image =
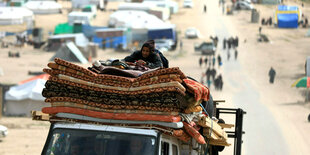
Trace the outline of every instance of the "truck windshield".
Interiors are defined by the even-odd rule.
[[[79,130],[67,129],[55,129],[52,134],[52,138],[48,140],[48,146],[42,154],[49,155],[154,155],[155,153],[156,141],[156,137],[150,136],[131,134],[125,133],[121,133],[102,131]]]

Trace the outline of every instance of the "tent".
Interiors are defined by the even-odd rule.
[[[258,0],[258,3],[263,4],[269,4],[273,5],[277,4],[281,4],[281,0]],[[252,0],[252,2],[253,2],[253,1]]]
[[[161,19],[165,21],[169,19],[170,15],[170,10],[167,8],[155,6],[157,5],[154,3],[121,3],[118,7],[119,12],[121,10],[130,11],[128,10],[137,11],[144,11],[148,13],[156,16]]]
[[[26,23],[33,23],[34,19],[34,15],[32,11],[28,9],[20,7],[0,7],[0,25],[14,25]]]
[[[85,64],[89,62],[87,60],[81,52],[75,45],[73,42],[68,42],[64,44],[50,60],[52,61],[57,57],[63,59],[67,61],[73,62],[77,62]]]
[[[5,94],[5,98],[6,102],[4,109],[5,109],[4,114],[8,116],[31,116],[30,111],[33,110],[40,110],[47,105],[44,101],[45,98],[42,95],[42,91],[44,87],[46,80],[38,78],[37,79],[27,82],[23,84],[11,87]]]
[[[77,12],[75,11],[68,14],[68,21],[69,25],[74,25],[74,23],[79,23],[89,25],[91,25],[91,20],[93,19],[95,14],[91,12]]]
[[[104,4],[100,4],[102,0],[71,0],[72,6],[72,7],[76,9],[76,8],[80,8],[80,9],[88,5],[92,5],[99,6]],[[103,7],[102,5],[101,7]]]
[[[62,5],[54,1],[29,1],[23,6],[31,10],[36,14],[52,14],[61,13]]]
[[[150,29],[167,28],[171,28],[175,27],[173,24],[167,23],[155,16],[147,13],[143,11],[138,11],[128,10],[130,11],[124,10],[120,10],[122,11],[117,11],[110,15],[109,21],[108,22],[110,27],[120,27],[124,28],[141,29]]]
[[[301,12],[298,8],[297,6],[291,6],[279,5],[276,11],[275,16],[275,21],[279,28],[298,28],[298,21],[300,20],[301,16]]]
[[[170,0],[144,0],[143,3],[144,4],[153,6],[154,4],[159,7],[167,8],[169,9],[171,14],[174,14],[178,12],[178,3],[174,1]]]
[[[48,51],[57,51],[60,47],[63,42],[72,41],[79,47],[84,47],[84,48],[88,46],[89,41],[85,36],[83,33],[76,33],[74,34],[61,34],[57,35],[49,36],[48,41]]]

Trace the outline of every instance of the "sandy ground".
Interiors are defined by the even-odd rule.
[[[219,107],[230,107],[241,108],[247,111],[244,122],[243,154],[310,154],[310,125],[306,119],[310,112],[310,103],[305,103],[305,93],[304,89],[291,88],[290,85],[298,78],[304,76],[304,65],[305,59],[309,54],[310,38],[303,37],[308,29],[280,29],[263,25],[262,32],[270,38],[271,43],[258,43],[257,39],[259,23],[250,23],[250,11],[235,12],[231,17],[222,15],[217,1],[205,1],[194,0],[195,5],[193,9],[182,8],[182,1],[178,0],[180,8],[178,13],[172,16],[171,22],[176,24],[183,42],[183,50],[165,53],[169,60],[171,66],[179,66],[185,74],[200,80],[201,74],[206,71],[206,67],[199,67],[198,60],[202,55],[194,53],[194,44],[201,42],[211,35],[219,35],[220,42],[217,53],[221,55],[224,61],[222,67],[216,70],[222,74],[224,79],[224,88],[222,92],[215,91],[213,86],[209,87],[215,99],[224,99],[227,103],[221,103]],[[40,154],[46,138],[49,126],[49,122],[41,122],[33,121],[29,118],[22,118],[2,117],[0,123],[9,128],[9,136],[0,141],[0,155],[31,154]],[[39,50],[35,50],[31,47],[17,48],[11,47],[7,49],[0,49],[0,67],[4,72],[4,76],[0,76],[0,83],[16,83],[29,77],[27,71],[41,71],[46,65],[53,53],[44,52]],[[227,37],[239,35],[240,45],[238,59],[234,61],[232,50],[230,60],[227,60],[227,50],[222,50],[222,38]],[[36,15],[36,23],[50,31],[59,23],[66,21],[66,11],[61,15]],[[201,33],[201,37],[197,39],[184,39],[184,32],[186,28],[192,26],[197,27]],[[98,59],[106,59],[110,57],[122,58],[128,53],[118,53],[111,50],[100,50]],[[273,15],[274,6],[255,5],[262,17],[266,18]],[[98,12],[97,17],[93,23],[99,26],[105,25],[110,12]],[[274,85],[268,83],[268,71],[272,65],[277,73]],[[21,52],[21,58],[8,58],[7,54],[8,50]],[[209,5],[207,14],[202,13],[202,7],[205,2]],[[229,147],[221,154],[232,154],[233,147]],[[310,15],[307,3],[303,11],[306,16]],[[117,2],[109,3],[109,9],[116,8]],[[226,122],[233,123],[233,118],[225,116]],[[297,4],[294,2],[285,2],[289,4]]]

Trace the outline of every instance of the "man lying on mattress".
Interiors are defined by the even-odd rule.
[[[163,63],[162,63],[161,59],[158,54],[155,53],[155,49],[153,45],[151,43],[147,42],[145,43],[144,43],[141,49],[141,50],[133,52],[131,55],[124,58],[124,61],[130,65],[133,64],[140,66],[144,66],[152,69],[154,68],[163,67]]]

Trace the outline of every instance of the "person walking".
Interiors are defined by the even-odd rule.
[[[234,54],[235,58],[236,61],[238,54],[238,53],[237,49],[236,49]]]
[[[228,46],[228,50],[230,50],[231,46],[232,43],[230,37],[227,41]]]
[[[235,47],[238,47],[239,43],[239,39],[237,35],[235,38]]]
[[[210,79],[212,72],[211,74],[211,70],[209,66],[208,69],[206,71],[206,80],[208,87],[209,88],[211,84],[211,80]]]
[[[183,44],[183,43],[181,39],[180,41],[180,49],[182,52]]]
[[[218,77],[219,81],[219,87],[218,85],[220,92],[222,90],[223,86],[223,82],[222,75],[220,73]]]
[[[212,66],[214,67],[216,59],[215,60],[215,56],[213,56],[212,61]]]
[[[269,75],[268,73],[269,77],[269,81],[272,85],[274,83],[275,75],[276,77],[276,72],[272,66],[269,71]]]
[[[215,80],[216,72],[215,68],[213,67],[211,70],[212,81],[214,81]]]
[[[223,42],[223,49],[225,50],[226,49],[226,45],[227,41],[224,37]]]
[[[205,3],[204,8],[204,13],[207,13],[207,7]]]
[[[199,66],[201,67],[203,63],[203,59],[204,58],[200,57],[199,62]]]
[[[222,62],[221,59],[222,59],[220,55],[219,54],[217,58],[218,62],[218,66],[220,67]]]
[[[206,67],[208,64],[208,57],[205,57],[204,62]]]

